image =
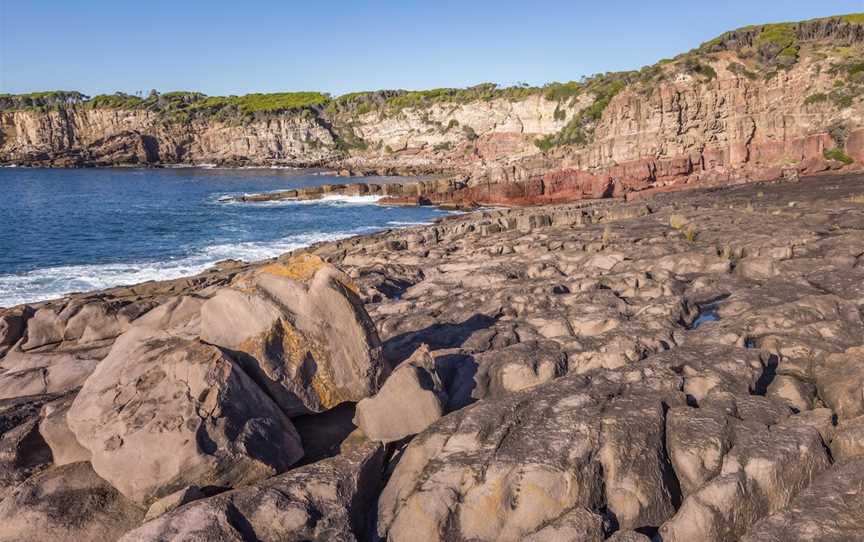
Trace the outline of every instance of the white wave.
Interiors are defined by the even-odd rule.
[[[332,195],[327,195],[317,200],[312,201],[341,203],[354,204],[374,204],[384,198],[384,196],[378,195],[355,195],[357,196],[347,195],[336,194]]]
[[[168,280],[200,273],[219,261],[229,259],[256,261],[266,259],[319,242],[336,240],[378,229],[373,227],[364,227],[350,231],[326,233],[321,232],[302,234],[270,242],[247,242],[216,245],[204,248],[186,257],[161,261],[63,266],[38,269],[21,274],[0,275],[0,306],[11,306],[27,302],[33,302],[56,298],[72,292],[82,292],[138,283],[153,280]]]
[[[270,207],[304,205],[327,205],[332,206],[355,205],[374,205],[385,196],[375,195],[355,196],[336,194],[327,195],[320,198],[300,200],[294,199],[286,199],[267,201],[240,201],[236,199],[239,195],[224,194],[215,197],[212,201],[221,205],[228,204],[235,204],[248,205],[258,207]],[[242,194],[249,197],[252,194]]]
[[[427,225],[433,223],[430,221],[388,221],[386,225],[400,227],[412,226]]]

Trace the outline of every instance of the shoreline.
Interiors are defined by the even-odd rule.
[[[344,476],[363,484],[362,507],[384,506],[408,520],[419,509],[394,498],[394,488],[407,488],[409,499],[463,494],[465,477],[434,476],[453,465],[477,480],[494,472],[496,484],[516,468],[540,473],[538,491],[554,495],[562,476],[570,487],[637,488],[650,498],[635,508],[626,504],[612,512],[669,535],[703,523],[713,533],[753,510],[788,510],[802,494],[830,504],[837,480],[847,477],[857,429],[847,422],[861,415],[860,393],[864,295],[864,175],[814,177],[797,183],[756,183],[656,195],[651,201],[607,200],[479,211],[444,218],[434,223],[319,243],[253,264],[229,261],[195,276],[118,287],[0,310],[0,397],[22,409],[37,402],[26,419],[39,421],[41,405],[52,400],[74,434],[82,402],[98,395],[112,418],[130,428],[141,412],[175,420],[181,405],[215,388],[206,381],[190,395],[187,376],[221,374],[205,360],[212,360],[249,379],[242,395],[219,395],[220,405],[276,405],[267,412],[297,438],[289,464],[234,490],[192,494],[186,505],[144,516],[162,494],[140,496],[124,470],[98,472],[100,459],[114,452],[91,438],[75,466],[46,464],[20,473],[14,485],[64,478],[68,468],[94,469],[97,483],[119,488],[116,499],[137,499],[126,540],[165,538],[141,533],[172,532],[171,524],[210,525],[224,500],[271,495],[276,482],[290,489],[338,464],[332,495]],[[275,351],[291,375],[293,352],[314,356],[317,379],[292,379],[310,391],[301,408],[294,392],[281,394],[251,360],[273,360]],[[348,360],[372,359],[356,372],[361,383],[344,392],[329,376],[340,348],[359,338],[360,346]],[[755,475],[744,467],[733,478],[747,492],[730,494],[720,466],[731,461],[760,467]],[[148,436],[148,453],[163,465],[175,459],[177,451],[159,446],[167,424],[159,423],[159,437]],[[700,456],[707,444],[718,455],[713,472],[692,472],[689,457]],[[414,540],[397,522],[377,517],[376,529],[386,538]],[[766,471],[782,488],[799,487],[799,494],[759,491]],[[726,515],[702,514],[700,496],[707,493]],[[50,449],[80,451],[80,440],[46,440]],[[116,364],[153,377],[113,377]],[[759,513],[735,531],[739,539],[768,513]],[[602,540],[600,511],[583,513]],[[433,411],[412,400],[424,392],[437,398]],[[531,517],[527,529],[534,533],[548,525],[547,517]],[[436,393],[404,375],[425,373]],[[597,502],[618,506],[614,492],[601,491]],[[423,423],[406,425],[391,412],[406,412]],[[475,513],[470,505],[454,499],[458,514]],[[189,471],[185,486],[209,480]],[[162,393],[161,382],[177,378],[181,384]],[[572,506],[563,501],[553,512],[566,515]],[[157,480],[169,495],[173,478]],[[134,457],[142,448],[124,438]],[[110,386],[93,386],[108,377]]]
[[[812,183],[841,178],[864,178],[864,176],[855,174],[837,175],[806,176],[795,183],[783,180],[767,181],[755,181],[730,185],[700,187],[696,186],[681,190],[655,193],[647,199],[631,199],[617,198],[589,199],[566,203],[553,203],[525,206],[485,206],[466,211],[450,210],[451,214],[436,218],[425,224],[381,228],[381,230],[351,234],[325,241],[314,241],[286,252],[261,260],[247,261],[230,258],[217,261],[204,267],[199,273],[113,286],[94,290],[69,292],[52,298],[35,301],[28,301],[5,307],[0,305],[0,311],[27,306],[36,307],[61,301],[71,298],[85,297],[132,289],[146,285],[167,285],[179,281],[187,281],[232,269],[248,269],[262,266],[297,253],[325,251],[345,245],[361,245],[391,236],[398,238],[424,234],[441,226],[450,224],[455,221],[467,221],[492,216],[499,218],[512,214],[533,216],[546,210],[553,212],[561,208],[588,209],[650,203],[652,198],[673,198],[702,193],[707,194],[720,190],[749,189],[759,186],[793,185],[800,183]],[[118,262],[112,265],[133,267],[143,262]],[[49,270],[75,266],[59,266],[37,269],[32,271]],[[103,264],[79,264],[83,266]]]

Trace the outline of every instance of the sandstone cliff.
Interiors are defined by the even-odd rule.
[[[616,195],[649,189],[671,189],[696,182],[723,183],[862,167],[864,156],[864,17],[853,15],[789,24],[754,26],[730,32],[680,56],[633,72],[604,74],[576,82],[535,87],[498,88],[493,85],[416,92],[388,91],[352,94],[333,99],[310,92],[319,98],[282,107],[269,96],[214,98],[192,93],[170,93],[154,99],[101,97],[90,100],[68,92],[52,104],[42,98],[0,97],[0,163],[62,166],[131,164],[322,165],[354,172],[457,172],[468,187],[431,196],[435,200],[523,203]]]

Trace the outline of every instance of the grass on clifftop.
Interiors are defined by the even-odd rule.
[[[290,111],[300,111],[322,106],[330,100],[328,95],[318,92],[257,93],[240,96],[219,96],[209,97],[202,93],[186,91],[176,91],[159,94],[154,92],[147,98],[121,93],[97,95],[91,98],[78,92],[62,91],[54,91],[15,95],[0,94],[0,109],[56,108],[61,106],[78,105],[95,109],[146,109],[157,112],[167,121],[183,121],[216,114],[222,118],[247,116],[262,113]]]
[[[287,92],[266,94],[257,93],[240,96],[218,97],[208,97],[194,106],[198,108],[209,109],[218,109],[226,107],[235,107],[244,114],[252,114],[258,112],[271,112],[297,110],[320,106],[326,104],[329,100],[328,96],[319,92]]]

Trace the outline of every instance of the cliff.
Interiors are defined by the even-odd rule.
[[[60,166],[185,163],[190,164],[326,166],[354,172],[453,172],[467,185],[462,189],[430,194],[434,201],[529,203],[615,195],[648,190],[667,190],[695,183],[725,183],[862,167],[864,152],[864,16],[849,15],[796,23],[752,26],[727,33],[687,53],[632,72],[602,74],[576,82],[533,87],[498,88],[494,85],[412,92],[388,91],[349,94],[334,99],[314,92],[220,98],[194,93],[172,93],[141,98],[116,94],[89,99],[77,93],[46,93],[28,96],[0,96],[0,163]]]

